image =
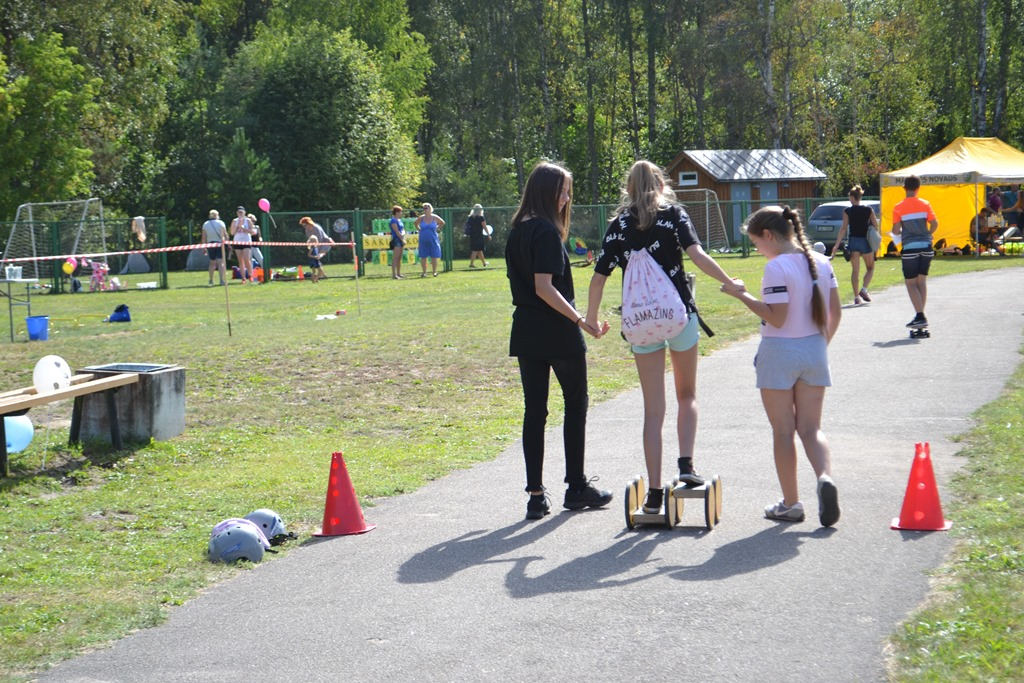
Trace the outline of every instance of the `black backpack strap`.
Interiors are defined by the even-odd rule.
[[[698,322],[708,338],[715,336],[715,334],[705,322],[698,312],[697,317]]]

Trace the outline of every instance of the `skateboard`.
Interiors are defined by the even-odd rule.
[[[910,339],[926,338],[930,338],[930,332],[928,329],[928,323],[924,323],[911,326],[909,336]]]
[[[662,510],[657,513],[645,513],[642,508],[647,491],[643,477],[637,476],[627,485],[624,498],[625,504],[625,515],[627,528],[632,529],[641,524],[663,525],[670,530],[680,523],[683,513],[685,499],[703,499],[705,527],[710,531],[720,521],[722,513],[722,486],[720,478],[716,475],[700,486],[692,487],[680,482],[677,477],[671,484],[664,487]]]

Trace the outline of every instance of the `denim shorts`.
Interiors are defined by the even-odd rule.
[[[827,387],[832,385],[827,353],[827,343],[824,336],[820,335],[798,338],[763,337],[754,360],[758,389],[786,390],[793,388],[798,380],[812,386],[823,386]]]
[[[850,236],[848,243],[848,249],[851,253],[856,252],[863,254],[873,254],[874,250],[871,248],[867,238],[854,237]]]
[[[696,312],[689,313],[688,322],[683,331],[669,340],[650,345],[630,345],[634,354],[643,354],[652,353],[663,349],[667,346],[671,351],[680,352],[685,351],[693,347],[697,343],[699,336],[699,325]]]

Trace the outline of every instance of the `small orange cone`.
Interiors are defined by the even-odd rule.
[[[925,531],[942,531],[951,529],[952,522],[944,519],[930,456],[930,443],[917,443],[915,447],[915,455],[900,517],[893,519],[891,529]]]
[[[303,280],[305,279],[301,265],[299,265],[297,271],[297,279],[299,280]]]
[[[326,499],[324,516],[321,530],[313,536],[329,536],[359,534],[373,530],[377,525],[367,525],[365,521],[341,452],[335,452],[332,456],[331,470]]]

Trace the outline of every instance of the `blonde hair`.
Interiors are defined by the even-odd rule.
[[[674,192],[669,188],[664,174],[659,167],[648,161],[641,160],[634,163],[627,175],[621,194],[619,205],[612,216],[617,217],[630,212],[637,220],[637,225],[640,230],[646,230],[654,224],[658,210],[677,203]]]
[[[859,200],[863,195],[863,190],[859,184],[855,184],[849,191],[849,195]]]
[[[746,233],[761,236],[770,230],[778,240],[789,240],[795,237],[802,248],[806,259],[813,284],[811,298],[812,321],[824,334],[827,324],[827,314],[824,298],[818,286],[819,274],[816,261],[812,255],[812,249],[805,236],[798,211],[786,205],[764,207],[752,214],[746,225]]]

